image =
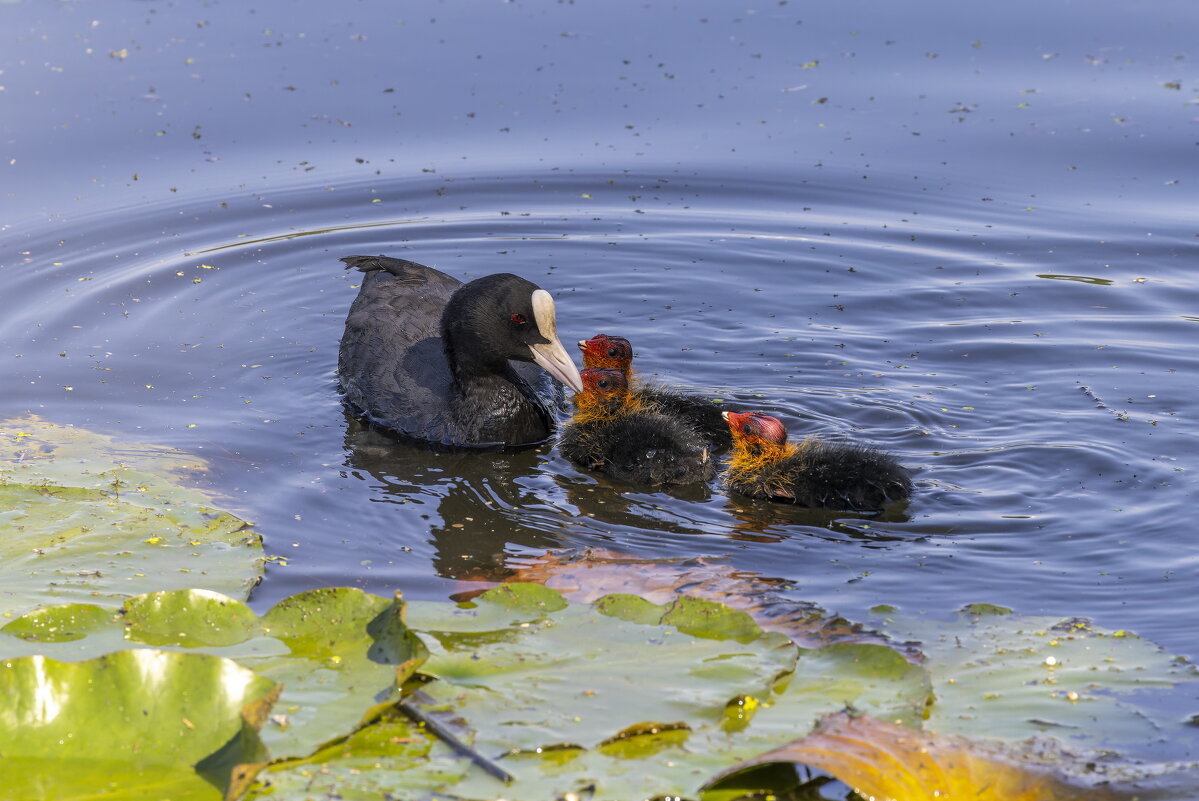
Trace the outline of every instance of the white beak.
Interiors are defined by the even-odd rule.
[[[533,360],[553,377],[576,393],[581,393],[583,389],[582,380],[577,368],[557,336],[555,307],[551,295],[543,289],[538,289],[533,292],[532,303],[535,319],[540,334],[548,343],[531,345]]]

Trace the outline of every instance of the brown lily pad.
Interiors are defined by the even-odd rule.
[[[1069,778],[1029,759],[1035,750],[1030,744],[1026,753],[1014,746],[1003,746],[956,736],[940,736],[864,716],[855,717],[843,712],[823,717],[811,734],[747,761],[717,776],[712,785],[748,769],[771,763],[791,763],[818,768],[834,775],[862,797],[879,801],[1104,801],[1131,797],[1107,788]]]

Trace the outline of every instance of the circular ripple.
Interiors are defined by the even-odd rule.
[[[10,373],[5,412],[33,411],[50,419],[194,450],[213,462],[212,481],[234,511],[258,521],[271,551],[290,556],[290,567],[273,570],[258,596],[263,604],[306,586],[352,583],[378,590],[444,595],[450,579],[501,573],[506,554],[566,545],[600,545],[656,555],[731,553],[737,565],[798,581],[805,597],[851,612],[875,603],[991,601],[1033,612],[1068,598],[1070,614],[1101,614],[1159,589],[1160,566],[1178,547],[1175,529],[1185,498],[1178,470],[1195,466],[1183,375],[1195,375],[1194,312],[1178,299],[1186,274],[1174,241],[1145,239],[1109,220],[1106,239],[1039,230],[1020,209],[918,190],[901,181],[781,183],[764,176],[560,172],[536,176],[428,177],[418,181],[295,186],[241,197],[202,197],[49,223],[6,242],[0,283],[12,299],[0,329]],[[711,487],[670,493],[637,492],[571,467],[549,446],[513,454],[437,453],[366,432],[341,410],[334,376],[337,342],[357,281],[336,260],[351,253],[388,253],[427,263],[465,279],[500,270],[521,273],[555,294],[564,340],[614,332],[635,342],[640,373],[781,416],[794,435],[864,439],[891,450],[914,469],[918,488],[911,505],[874,520],[752,502]],[[1118,579],[1108,574],[1115,555],[1126,569]]]

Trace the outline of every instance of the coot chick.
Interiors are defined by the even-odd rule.
[[[667,415],[680,417],[695,426],[714,448],[722,451],[728,449],[732,444],[729,428],[722,416],[722,411],[719,405],[704,397],[685,393],[667,387],[635,381],[632,375],[631,364],[633,357],[633,350],[628,340],[622,337],[600,334],[588,340],[581,340],[578,344],[583,356],[584,366],[620,370],[632,387],[632,395]]]
[[[578,371],[557,337],[554,301],[549,293],[524,279],[507,273],[489,275],[466,283],[415,262],[383,256],[350,256],[340,260],[364,274],[360,290],[349,311],[339,353],[339,376],[346,400],[376,425],[405,436],[446,445],[465,446],[525,445],[545,440],[554,430],[554,417],[535,387],[549,387],[541,368],[576,392],[583,388]]]
[[[629,393],[626,380],[620,370],[591,368],[582,370],[583,391],[576,396],[576,414],[559,434],[559,448],[566,457],[581,467],[598,470],[624,482],[653,486],[687,484],[711,480],[716,475],[716,464],[709,452],[708,443],[694,427],[683,420],[654,411]]]
[[[907,498],[912,490],[909,474],[892,456],[869,446],[808,439],[797,445],[788,443],[785,428],[777,418],[758,412],[737,413],[725,412],[725,417],[733,438],[733,455],[723,481],[729,489],[754,498],[774,500],[810,507],[875,511],[889,503]]]

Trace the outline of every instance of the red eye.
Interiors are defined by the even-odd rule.
[[[515,313],[511,315],[511,321],[519,325],[522,325],[526,323],[526,318],[523,314]]]

